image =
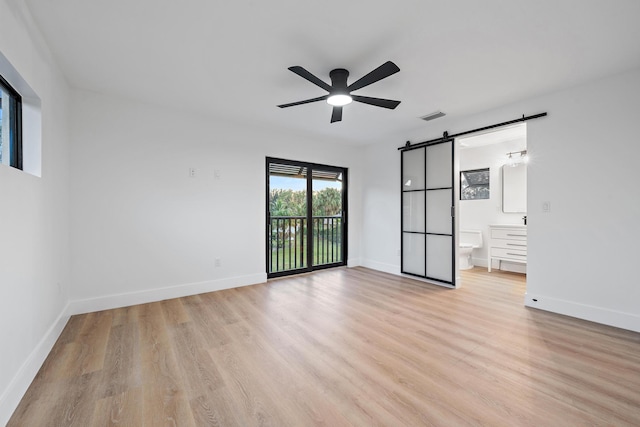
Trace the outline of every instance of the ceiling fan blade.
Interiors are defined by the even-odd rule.
[[[396,73],[400,71],[399,67],[391,61],[388,61],[382,65],[361,78],[350,85],[346,88],[350,91],[354,91],[374,83],[378,81]]]
[[[351,95],[354,101],[356,101],[367,104],[380,107],[391,109],[395,109],[401,102],[401,101],[390,100],[386,99],[368,97],[355,95]]]
[[[278,107],[283,108],[299,105],[325,100],[327,99],[329,95],[319,97],[305,100],[286,104],[278,105]]]
[[[337,122],[342,120],[342,106],[334,106],[333,109],[331,119],[331,123]]]
[[[288,68],[288,69],[309,81],[329,92],[332,90],[332,87],[302,67],[300,66],[293,66]]]

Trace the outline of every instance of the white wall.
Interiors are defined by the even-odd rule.
[[[363,190],[363,212],[362,223],[363,235],[362,266],[394,274],[400,274],[400,249],[401,245],[400,226],[401,219],[400,168],[400,152],[396,150],[396,144],[391,141],[387,144],[380,144],[367,147],[364,153],[364,180],[366,184]]]
[[[40,136],[33,128],[31,134],[41,137],[41,146],[25,151],[25,156],[39,156],[25,158],[26,164],[41,163],[40,177],[2,165],[0,171],[0,426],[5,424],[45,358],[67,319],[65,315],[66,294],[69,283],[68,160],[67,105],[68,90],[37,30],[33,26],[30,16],[23,2],[0,0],[0,52],[41,100],[42,127]],[[26,115],[24,127],[33,125]]]
[[[72,156],[72,312],[81,312],[266,281],[265,264],[265,158],[269,156],[349,167],[349,265],[359,264],[362,172],[360,150],[335,141],[313,140],[303,136],[221,122],[118,98],[80,91],[73,92]],[[189,178],[189,167],[196,167],[196,177]],[[214,267],[215,258],[221,258],[221,267]]]
[[[475,200],[459,200],[459,230],[481,230],[483,235],[483,248],[474,249],[472,254],[474,265],[487,267],[487,249],[489,242],[489,224],[523,224],[522,218],[525,214],[503,213],[502,208],[502,167],[507,159],[505,153],[526,150],[526,138],[475,147],[463,148],[459,150],[460,171],[488,168],[490,169],[490,198]],[[498,268],[499,263],[502,269],[511,271],[526,272],[526,267],[521,264],[494,261],[492,268]]]
[[[637,130],[637,120],[640,115],[640,70],[633,71],[578,87],[528,100],[458,120],[444,119],[428,125],[422,134],[407,135],[414,142],[435,138],[447,129],[450,134],[547,110],[550,116],[528,122],[528,151],[532,158],[528,171],[528,252],[526,304],[570,315],[634,330],[640,331],[640,288],[637,284],[637,243],[640,239],[640,202],[637,195],[637,163],[640,156],[640,143]],[[367,147],[365,158],[365,180],[368,184],[364,193],[363,264],[399,272],[399,258],[394,252],[399,246],[399,154],[397,149],[405,139]],[[551,213],[542,213],[543,201],[551,201]]]

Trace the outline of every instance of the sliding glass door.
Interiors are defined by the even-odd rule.
[[[346,264],[347,244],[347,169],[338,167],[281,159],[267,158],[266,165],[267,176],[266,243],[266,261],[268,277],[276,277]]]

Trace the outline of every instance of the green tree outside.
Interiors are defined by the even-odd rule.
[[[271,268],[272,272],[306,267],[306,220],[302,219],[294,220],[278,220],[277,217],[306,217],[306,191],[302,190],[295,191],[290,189],[273,189],[270,193],[271,237],[272,256],[271,261]],[[341,243],[342,239],[342,192],[338,189],[328,187],[318,191],[314,191],[312,195],[313,207],[313,217],[336,217],[334,218],[314,218],[314,265],[342,261]]]

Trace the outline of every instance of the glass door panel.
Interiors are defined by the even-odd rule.
[[[425,228],[426,222],[425,199],[426,195],[425,186],[425,148],[402,152],[402,261],[401,270],[406,273],[424,277],[425,273]]]
[[[452,188],[453,167],[452,160],[452,142],[444,142],[426,147],[426,189]]]
[[[403,272],[424,277],[426,273],[425,268],[425,235],[416,233],[403,233],[403,246],[402,269]]]
[[[407,152],[403,152],[403,168],[402,175],[403,191],[421,190],[425,190],[425,147]]]
[[[414,191],[412,192],[407,192],[403,193],[403,231],[408,232],[425,232],[425,191]]]
[[[269,242],[268,248],[268,273],[274,273],[308,268],[307,259],[307,168],[284,164],[270,163],[269,168],[269,196],[268,229],[267,238]]]
[[[338,170],[325,170],[317,168],[312,168],[312,190],[313,194],[312,205],[313,243],[313,266],[337,264],[343,264],[343,253],[342,249],[344,220],[343,215],[344,211],[343,204],[343,174]]]
[[[453,282],[452,263],[452,240],[450,236],[436,235],[426,235],[426,255],[427,261],[426,276],[430,278],[446,282]]]
[[[453,219],[451,215],[451,211],[452,189],[445,189],[443,190],[431,190],[427,191],[426,210],[427,223],[426,228],[426,233],[439,234],[451,234]]]

